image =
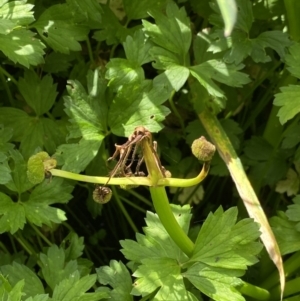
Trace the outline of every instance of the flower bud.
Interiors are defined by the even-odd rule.
[[[203,136],[201,136],[201,137],[193,141],[191,148],[192,150],[193,155],[199,160],[204,161],[210,161],[212,158],[215,152],[216,148],[213,144],[206,140],[207,139]]]

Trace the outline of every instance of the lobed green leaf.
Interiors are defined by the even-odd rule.
[[[46,75],[41,80],[36,73],[28,70],[24,74],[24,78],[20,78],[18,84],[18,88],[25,100],[34,110],[37,116],[43,115],[50,110],[54,103],[57,95],[58,94],[56,90],[57,85],[53,83],[53,79],[50,75]]]

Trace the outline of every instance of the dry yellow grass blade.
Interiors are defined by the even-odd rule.
[[[242,164],[233,147],[228,137],[216,117],[207,110],[203,110],[198,116],[222,158],[226,164],[233,180],[234,181],[240,196],[244,203],[250,217],[260,224],[261,238],[262,241],[265,246],[270,257],[276,266],[278,270],[280,278],[281,296],[282,297],[285,284],[285,279],[282,259],[278,245],[267,218],[255,193],[247,177]]]

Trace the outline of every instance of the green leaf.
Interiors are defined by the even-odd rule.
[[[10,143],[8,143],[9,139],[10,141],[13,135],[13,131],[12,128],[4,128],[3,125],[0,124],[0,153],[6,153],[14,148],[14,145]]]
[[[21,280],[12,288],[6,278],[4,278],[1,274],[0,276],[0,281],[5,283],[5,285],[1,285],[0,287],[0,291],[1,297],[3,301],[21,301],[22,295],[23,295],[22,291],[24,284],[24,280]]]
[[[14,168],[12,168],[12,174],[11,172],[12,179],[13,180],[6,184],[7,187],[11,190],[16,192],[20,194],[26,191],[32,187],[33,185],[29,180],[27,176],[27,163],[25,162],[23,157],[20,152],[16,150],[12,150],[11,152],[10,150],[10,155],[14,162]]]
[[[210,36],[213,40],[207,51],[218,52],[223,51],[229,48],[229,50],[225,52],[224,58],[225,62],[230,63],[240,64],[247,56],[251,56],[253,60],[257,63],[261,62],[265,63],[270,61],[271,57],[267,55],[266,48],[271,48],[277,52],[280,56],[284,60],[286,48],[290,46],[291,42],[288,38],[287,34],[280,31],[269,31],[261,33],[257,38],[249,39],[248,33],[241,31],[237,30],[232,33],[231,37],[225,38],[221,30],[215,30],[217,31]]]
[[[145,36],[142,30],[139,30],[135,32],[133,36],[127,36],[126,40],[123,44],[123,45],[127,59],[132,62],[136,62],[138,65],[142,65],[147,63],[151,61],[151,57],[149,53],[149,51],[152,46],[152,45],[149,41]]]
[[[96,274],[90,275],[85,276],[81,278],[80,279],[79,272],[77,271],[75,272],[64,279],[55,287],[52,298],[55,300],[60,301],[70,301],[93,300],[92,298],[88,299],[89,298],[83,298],[85,294],[85,292],[89,290],[95,283],[96,279]]]
[[[18,85],[20,91],[25,100],[34,110],[37,116],[43,115],[50,110],[54,103],[57,95],[56,89],[57,85],[53,84],[53,80],[51,76],[47,75],[40,79],[37,74],[33,71],[26,70],[24,74],[24,78],[20,78]]]
[[[65,280],[68,280],[68,277],[75,278],[78,273],[77,267],[77,263],[74,259],[68,262],[65,262],[65,255],[64,250],[55,245],[53,245],[47,249],[47,254],[40,254],[41,266],[41,271],[45,280],[52,290],[60,283]]]
[[[7,34],[15,27],[15,23],[13,21],[9,20],[2,19],[0,25],[0,34],[4,34],[3,35]]]
[[[300,195],[295,196],[293,199],[294,204],[288,206],[288,211],[287,209],[286,214],[290,221],[300,222],[300,214],[299,216],[300,210]],[[298,223],[297,226],[296,225],[298,231],[300,232],[300,223]]]
[[[164,0],[162,1],[157,1],[137,0],[124,0],[123,2],[125,11],[128,19],[130,20],[137,19],[147,18],[149,13],[149,11],[158,10],[162,10],[162,8],[164,8],[166,2],[168,2]]]
[[[186,56],[188,53],[191,43],[191,36],[190,21],[186,14],[184,8],[179,9],[174,2],[169,2],[166,9],[166,16],[158,11],[154,11],[150,13],[154,18],[157,24],[153,24],[143,19],[143,24],[146,34],[150,36],[151,40],[156,44],[174,54],[177,58],[180,65],[187,65],[187,61]]]
[[[82,137],[91,140],[97,139],[98,140],[102,140],[105,129],[103,125],[106,122],[100,118],[102,117],[101,113],[101,101],[99,101],[98,94],[93,95],[91,90],[88,96],[82,85],[77,81],[68,81],[68,92],[70,96],[65,97],[65,104],[66,108],[65,110],[69,117],[72,124],[70,128],[70,134],[69,138],[75,138]],[[95,86],[95,90],[99,89],[97,80]],[[95,70],[95,76],[99,75]]]
[[[143,228],[146,235],[138,234],[136,236],[137,242],[130,240],[120,241],[120,243],[123,248],[121,251],[128,260],[140,263],[145,259],[150,258],[166,257],[166,253],[168,258],[174,259],[179,262],[184,262],[187,258],[170,237],[161,223],[157,215],[147,211],[146,223],[147,227]],[[191,217],[190,212],[190,207],[187,205],[183,207],[172,205],[172,209],[175,217],[182,228],[187,233]]]
[[[66,2],[71,6],[72,6],[77,9],[77,11],[84,15],[84,16],[87,20],[85,23],[90,27],[88,28],[94,29],[99,28],[101,24],[101,21],[103,12],[102,10],[99,2],[95,0],[67,0]]]
[[[220,208],[213,214],[209,214],[201,228],[196,241],[193,255],[190,259],[191,262],[195,262],[199,261],[213,267],[232,269],[237,269],[246,270],[248,265],[252,265],[257,262],[257,258],[255,256],[261,251],[261,244],[255,241],[259,238],[260,234],[259,230],[259,226],[250,219],[244,219],[236,223],[237,219],[237,208],[230,208],[225,212]]]
[[[24,286],[22,290],[23,293],[25,293],[26,297],[30,297],[30,296],[34,297],[35,295],[44,293],[44,290],[43,285],[41,281],[34,272],[24,265],[22,265],[14,261],[12,265],[5,265],[1,267],[0,268],[2,274],[8,277],[9,283],[13,286],[15,286],[19,281],[23,280],[24,282]]]
[[[121,300],[128,301],[132,301],[133,299],[132,295],[130,294],[132,289],[132,282],[130,274],[126,267],[122,262],[118,262],[114,260],[110,260],[110,266],[103,266],[97,269],[96,268],[98,280],[102,285],[108,285],[112,287],[112,289],[109,293],[111,301],[117,301]]]
[[[67,261],[71,260],[76,259],[82,255],[83,254],[84,246],[84,238],[82,237],[78,237],[78,235],[76,233],[72,232],[70,232],[68,236],[64,239],[61,245],[65,250],[65,254],[66,260]]]
[[[63,204],[68,202],[72,197],[71,193],[74,187],[71,185],[63,181],[63,179],[59,178],[53,178],[50,183],[46,181],[36,186],[32,192],[29,198],[30,203],[31,202],[41,202],[41,198],[42,199],[44,203],[49,205],[55,203],[59,203]]]
[[[0,233],[8,232],[8,231],[12,234],[14,234],[17,230],[22,229],[23,229],[25,222],[26,224],[25,216],[25,212],[23,206],[19,203],[13,202],[13,200],[2,192],[0,192]]]
[[[289,39],[287,33],[279,31],[274,30],[272,31],[267,31],[260,34],[257,39],[257,42],[261,47],[266,48],[268,47],[272,49],[277,52],[277,54],[282,58],[280,59],[284,59],[286,54],[286,48],[290,46],[292,43]]]
[[[43,67],[43,71],[45,72],[52,73],[57,73],[66,71],[72,66],[72,62],[75,58],[74,52],[68,55],[66,54],[55,52],[51,53],[45,57],[45,63]]]
[[[71,51],[81,51],[81,46],[78,42],[85,40],[89,31],[88,27],[81,24],[85,21],[85,17],[73,6],[65,4],[59,4],[48,7],[39,18],[34,24],[34,26],[37,30],[39,34],[53,50],[63,53],[67,54]]]
[[[106,299],[103,301],[106,301],[109,297],[109,295],[105,287],[101,287],[103,288],[98,289],[98,291],[90,293],[86,293],[83,295],[81,295],[80,299],[77,301],[98,301],[104,299]]]
[[[24,66],[28,68],[32,65],[35,66],[40,64],[44,62],[43,58],[45,45],[38,39],[34,38],[35,34],[29,30],[17,28],[5,35],[0,35],[0,50],[11,60],[15,63],[19,63]]]
[[[275,106],[279,106],[281,107],[277,115],[281,124],[285,124],[288,120],[292,119],[294,116],[300,112],[300,87],[295,85],[288,85],[290,86],[280,87],[281,93],[275,94],[275,98],[274,103]]]
[[[8,164],[8,157],[2,153],[0,151],[0,184],[6,184],[12,180],[11,175],[11,170]]]
[[[131,28],[124,27],[120,22],[114,13],[113,13],[108,4],[104,5],[102,5],[102,8],[103,12],[101,26],[102,30],[94,32],[93,38],[100,42],[104,41],[109,45],[117,44],[121,42],[124,42],[127,36],[133,35],[133,33],[141,26],[138,26]]]
[[[173,259],[164,257],[160,257],[156,258],[142,259],[142,265],[140,265],[133,275],[138,278],[133,285],[132,294],[138,296],[140,295],[144,297],[156,291],[155,298],[157,300],[189,300],[188,292],[186,290],[182,275],[180,273],[181,268],[177,261]]]
[[[92,77],[88,77],[89,95],[78,81],[69,81],[68,92],[70,96],[66,96],[65,99],[66,112],[70,118],[71,125],[69,128],[70,133],[69,138],[81,138],[78,144],[64,144],[60,146],[57,151],[57,156],[63,160],[64,164],[63,169],[70,170],[76,172],[84,170],[89,163],[96,155],[100,147],[106,131],[106,118],[107,106],[103,97],[102,87],[103,83],[99,78],[97,69]]]
[[[112,90],[116,90],[120,89],[123,85],[127,85],[135,83],[139,84],[145,79],[143,68],[136,62],[120,58],[111,59],[106,66],[108,69],[106,73],[106,77],[109,81],[109,85]]]
[[[16,141],[21,142],[20,148],[25,158],[29,158],[35,152],[37,148],[45,148],[48,153],[54,153],[56,147],[62,143],[64,138],[63,134],[60,129],[58,123],[48,118],[40,117],[31,117],[23,111],[13,108],[5,107],[0,109],[0,117],[4,125],[13,129],[13,140]]]
[[[197,68],[193,67],[190,68],[191,73],[197,80],[207,91],[209,94],[216,98],[221,98],[225,97],[224,93],[223,92],[211,79],[211,78],[201,71],[201,66],[198,65]]]
[[[62,160],[63,165],[63,169],[66,170],[77,173],[84,170],[97,154],[99,149],[101,145],[101,141],[96,141],[81,139],[78,143],[64,144],[59,146],[55,155],[59,159],[57,160]]]
[[[9,168],[8,161],[8,157],[6,154],[14,148],[14,145],[7,142],[12,138],[13,132],[14,131],[10,128],[4,128],[1,124],[0,126],[0,184],[5,184],[12,180],[10,173],[11,173],[10,166]]]
[[[246,84],[250,82],[248,75],[240,72],[239,71],[245,66],[241,65],[237,66],[233,64],[229,65],[217,60],[210,60],[199,65],[191,67],[190,68],[192,75],[198,80],[200,84],[204,86],[210,94],[216,97],[223,97],[223,93],[219,87],[215,85],[212,79],[230,86],[239,87]]]
[[[4,127],[12,128],[13,130],[13,136],[12,140],[20,142],[22,139],[24,135],[24,129],[27,128],[27,127],[31,120],[30,116],[23,111],[15,108],[9,107],[1,107],[0,110],[0,115],[1,123],[2,123],[6,126]]]
[[[40,117],[41,118],[31,117],[29,123],[27,126],[27,130],[24,135],[22,139],[20,148],[24,157],[28,158],[39,148],[44,148],[47,152],[51,154],[55,152],[57,146],[64,141],[63,136],[59,128],[58,123],[48,118]]]
[[[276,185],[275,191],[284,194],[282,193],[287,193],[288,196],[296,195],[299,191],[300,185],[300,181],[299,176],[293,169],[289,168],[286,175],[286,179],[284,180],[279,181]]]
[[[196,263],[191,267],[183,274],[193,285],[203,293],[208,296],[214,300],[219,301],[246,301],[236,288],[236,287],[243,284],[242,280],[236,278],[237,275],[241,276],[239,272],[234,270],[227,270],[220,268],[210,267],[200,262]]]
[[[109,111],[108,120],[109,125],[113,133],[120,136],[129,136],[133,132],[135,127],[142,125],[152,132],[158,132],[162,127],[160,123],[170,112],[170,110],[160,104],[167,100],[170,95],[172,88],[168,80],[163,73],[160,76],[155,77],[153,81],[145,80],[141,85],[134,84],[123,86],[118,92],[112,103]]]
[[[33,297],[28,297],[30,298],[25,299],[25,301],[46,301],[50,300],[48,294],[39,294],[41,295],[37,295]]]
[[[287,166],[286,159],[287,155],[281,150],[274,151],[274,148],[266,141],[262,138],[253,136],[252,139],[246,142],[245,145],[244,151],[246,155],[246,159],[245,163],[251,166],[251,171],[250,169],[249,175],[251,179],[252,185],[254,185],[262,183],[266,183],[270,185],[274,185],[276,183],[286,175],[287,170]],[[248,157],[251,160],[247,160]]]
[[[299,123],[289,126],[289,130],[283,133],[283,137],[282,146],[283,149],[289,149],[294,147],[298,145],[300,141],[300,123]]]
[[[25,211],[26,217],[29,221],[38,226],[42,226],[44,224],[51,226],[51,222],[60,223],[66,219],[65,212],[60,209],[48,206],[55,203],[67,203],[72,197],[71,193],[73,189],[73,186],[63,182],[63,180],[59,178],[53,178],[50,183],[46,181],[36,186],[30,195],[29,200],[23,204]]]
[[[175,66],[171,66],[165,71],[165,75],[167,79],[168,79],[175,91],[179,91],[188,79],[190,73],[189,69],[183,66],[173,65]]]
[[[289,54],[286,54],[285,59],[286,62],[289,67],[287,67],[287,68],[291,74],[298,78],[300,78],[300,44],[298,43],[294,43],[289,49]]]
[[[11,20],[14,25],[14,26],[21,25],[27,25],[33,22],[34,18],[32,8],[35,6],[31,4],[26,4],[25,5],[26,1],[2,1],[0,9],[0,13],[2,20]]]
[[[300,250],[300,233],[296,228],[297,222],[290,221],[286,215],[282,212],[278,212],[278,216],[272,217],[270,220],[270,224],[275,235],[282,255],[284,255],[296,252]]]

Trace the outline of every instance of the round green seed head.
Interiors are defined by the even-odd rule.
[[[210,161],[212,158],[215,152],[216,148],[213,144],[206,140],[207,139],[203,136],[202,136],[198,139],[194,140],[191,147],[193,155],[199,160],[204,161]]]
[[[98,203],[103,204],[104,204],[110,201],[112,194],[112,193],[111,189],[105,186],[98,186],[94,189],[93,194],[93,200]]]

